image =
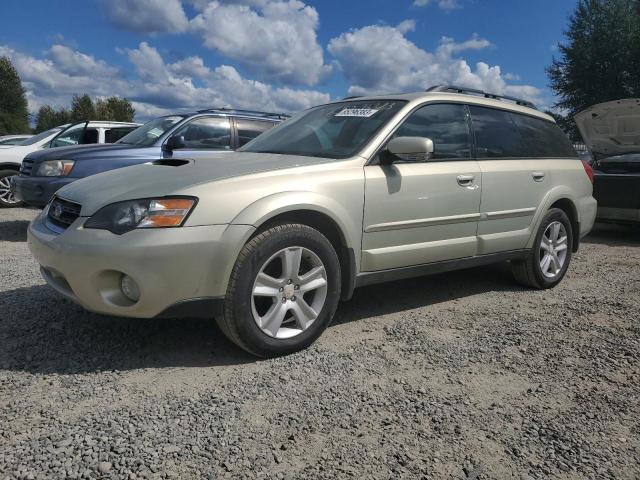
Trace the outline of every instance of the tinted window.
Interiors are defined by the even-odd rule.
[[[432,159],[444,159],[471,158],[471,144],[465,106],[454,104],[435,104],[422,107],[410,115],[394,134],[394,137],[405,136],[429,137],[434,143],[434,153]]]
[[[523,157],[530,157],[531,155],[524,140],[512,119],[511,113],[496,109],[474,106],[469,106],[476,140],[476,154],[478,158],[500,158]]]
[[[85,129],[83,125],[67,130],[54,139],[51,143],[50,148],[69,146],[81,144],[92,144],[98,142],[98,130],[93,128]]]
[[[528,116],[513,113],[512,117],[526,143],[529,152],[527,156],[534,157],[546,157],[557,158],[570,157],[575,158],[577,154],[570,141],[558,126],[552,122]]]
[[[260,136],[244,147],[241,151],[301,155],[337,159],[346,158],[355,154],[362,149],[375,133],[392,118],[405,105],[405,101],[381,100],[355,100],[320,106],[304,111]]]
[[[113,143],[122,138],[129,133],[133,131],[137,127],[121,127],[119,128],[113,128],[105,130],[105,143]]]
[[[222,149],[227,150],[231,148],[231,133],[229,120],[225,118],[207,117],[202,117],[192,121],[179,130],[176,134],[184,137],[185,148],[198,149]]]
[[[236,123],[238,135],[238,146],[242,146],[244,145],[257,136],[273,127],[275,124],[272,122],[261,121],[242,119],[236,119]]]

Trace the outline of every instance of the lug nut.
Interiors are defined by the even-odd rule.
[[[282,302],[285,303],[286,301],[286,297],[282,297]]]
[[[300,286],[296,284],[294,287],[295,290],[299,290]]]
[[[281,292],[285,289],[282,287],[280,287],[279,290]]]
[[[293,301],[296,301],[296,297],[294,296],[293,295],[291,300]]]
[[[292,282],[292,280],[290,279],[286,282],[289,284],[293,283]]]

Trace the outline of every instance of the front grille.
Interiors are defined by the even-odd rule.
[[[22,175],[29,176],[32,174],[33,167],[34,161],[32,160],[24,159],[21,166],[20,172]]]
[[[55,197],[49,206],[47,216],[47,220],[56,227],[63,229],[67,228],[79,217],[81,209],[81,205],[56,197]]]

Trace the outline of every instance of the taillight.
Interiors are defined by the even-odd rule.
[[[590,180],[592,184],[594,180],[594,178],[593,170],[590,164],[584,160],[581,160],[582,163],[586,173]]]

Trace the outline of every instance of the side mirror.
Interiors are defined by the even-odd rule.
[[[185,143],[183,135],[175,135],[168,138],[163,147],[165,150],[172,151],[176,149],[185,148]]]
[[[397,137],[388,142],[386,149],[387,157],[398,158],[405,161],[422,162],[429,160],[434,152],[434,145],[431,139],[423,137]]]

